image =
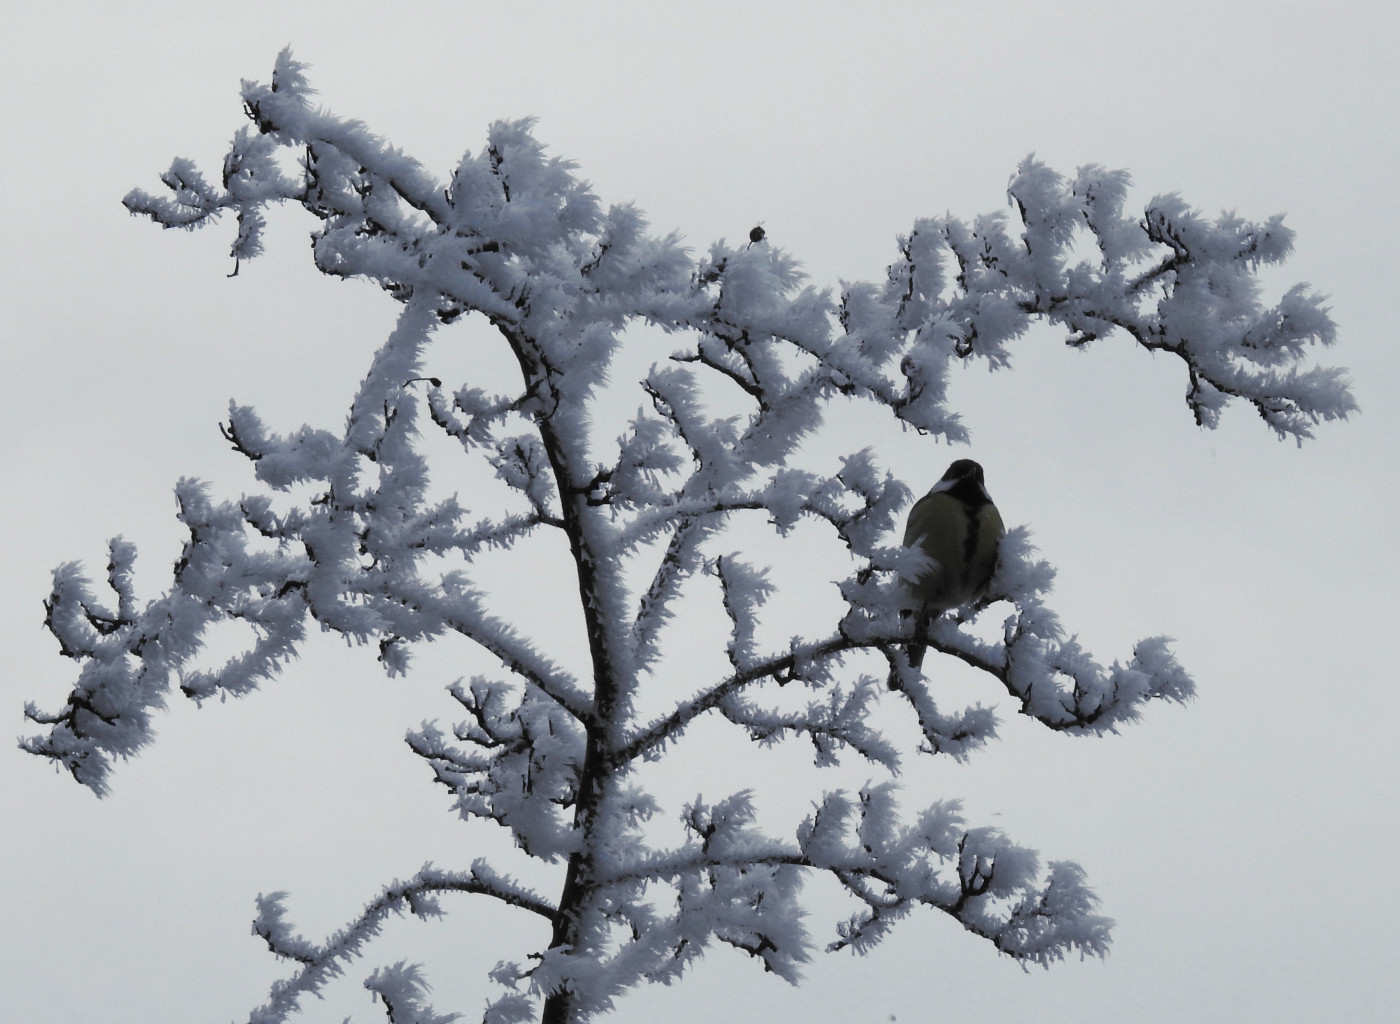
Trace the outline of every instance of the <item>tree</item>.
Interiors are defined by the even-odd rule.
[[[359,125],[314,109],[302,67],[284,51],[269,84],[244,83],[246,114],[215,187],[183,159],[161,177],[172,197],[129,193],[126,206],[166,227],[193,228],[236,213],[235,266],[260,254],[265,206],[293,201],[318,218],[312,256],[324,274],[373,280],[403,306],[396,328],[374,357],[341,431],[270,432],[252,409],[233,404],[223,433],[268,491],[219,502],[194,480],[178,484],[179,517],[190,532],[168,592],[141,608],[134,595],[132,545],[112,541],[103,597],[72,562],[57,569],[46,624],[80,674],[59,711],[25,710],[47,732],[21,741],[102,796],[115,762],[142,749],[173,682],[194,701],[246,693],[277,676],[313,624],[375,648],[387,674],[407,673],[414,647],[456,633],[492,654],[501,671],[450,687],[463,719],[450,732],[428,723],[405,737],[463,815],[507,828],[523,856],[558,866],[558,894],[536,893],[481,859],[463,871],[427,867],[386,887],[342,930],[320,944],[295,934],[279,893],[260,898],[255,930],[294,970],[249,1019],[280,1022],[356,957],[389,914],[439,915],[444,893],[476,893],[548,921],[551,941],[532,960],[498,965],[487,1022],[588,1020],[638,981],[671,981],[717,940],[745,951],[791,982],[811,953],[800,904],[803,877],[819,872],[844,888],[856,907],[826,948],[867,950],[918,905],[941,911],[1022,964],[1107,952],[1111,928],[1077,865],[1040,859],[994,829],[968,826],[952,800],[905,814],[892,781],[829,793],[789,837],[763,829],[749,791],[695,801],[681,809],[682,840],[656,841],[661,804],[637,784],[638,766],[659,759],[700,718],[726,720],[756,742],[808,741],[818,768],[858,757],[889,779],[912,753],[966,758],[996,734],[991,708],[943,708],[935,684],[902,656],[915,626],[900,617],[896,578],[920,557],[898,546],[898,519],[911,495],[866,449],[845,454],[833,473],[797,469],[794,457],[834,402],[853,402],[948,443],[968,438],[945,393],[954,361],[1008,365],[1010,344],[1038,320],[1063,328],[1077,348],[1117,330],[1185,365],[1188,409],[1208,428],[1232,398],[1250,404],[1280,438],[1307,439],[1317,421],[1345,417],[1354,407],[1342,370],[1301,366],[1311,344],[1331,345],[1336,331],[1320,298],[1301,285],[1262,306],[1255,271],[1288,255],[1293,234],[1280,221],[1207,220],[1174,195],[1154,198],[1139,218],[1125,213],[1128,175],[1091,166],[1066,179],[1028,158],[1007,189],[1017,217],[918,220],[880,284],[844,284],[838,299],[807,286],[795,260],[764,235],[693,258],[674,235],[655,238],[632,206],[603,207],[566,161],[547,156],[526,121],[493,124],[485,150],[463,159],[445,186]],[[1139,641],[1127,662],[1103,666],[1073,640],[1045,602],[1054,575],[1019,527],[1007,533],[987,599],[928,628],[928,648],[977,669],[1050,730],[1097,735],[1136,719],[1151,700],[1187,701],[1194,687],[1162,636]],[[810,520],[849,556],[839,614],[782,644],[765,627],[776,596],[761,564],[725,549],[730,523],[757,516],[785,535]],[[571,668],[553,659],[548,638],[498,616],[480,590],[484,554],[521,551],[550,533],[566,541],[591,662]],[[496,395],[465,381],[452,391],[423,364],[432,337],[469,318],[486,322],[520,368],[520,386]],[[618,355],[644,332],[671,336],[675,349],[639,381],[641,408],[615,445],[594,438],[589,415]],[[678,680],[661,668],[677,622],[712,587],[727,623],[726,668],[714,678]],[[431,489],[456,468],[433,474],[423,439],[436,431],[505,485],[513,499],[484,516]],[[365,980],[395,1020],[437,1021],[418,970],[402,963],[376,970]],[[248,628],[249,646],[214,671],[192,666],[209,629],[232,621]],[[878,727],[892,713],[913,718],[923,739],[918,752],[899,749]],[[983,630],[992,609],[1004,617],[999,634]]]

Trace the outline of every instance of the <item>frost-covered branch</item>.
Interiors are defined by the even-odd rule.
[[[450,1024],[462,1018],[460,1013],[437,1014],[425,1000],[431,987],[424,977],[420,966],[400,961],[391,966],[378,968],[364,981],[364,987],[372,992],[375,999],[383,1004],[389,1024]]]
[[[1072,181],[1054,174],[1038,162],[1026,160],[1007,190],[1021,215],[1024,259],[1045,261],[1034,294],[1019,302],[1022,312],[1042,315],[1071,331],[1067,343],[1081,347],[1118,327],[1148,350],[1173,352],[1187,366],[1187,402],[1198,424],[1214,428],[1229,397],[1247,401],[1279,437],[1303,441],[1318,421],[1344,418],[1356,409],[1341,368],[1299,368],[1311,346],[1334,344],[1337,330],[1321,297],[1302,284],[1291,287],[1276,306],[1262,306],[1255,272],[1260,266],[1281,263],[1292,251],[1294,234],[1278,215],[1263,223],[1248,222],[1229,212],[1209,221],[1174,194],[1154,197],[1139,219],[1123,215],[1129,176],[1095,166],[1083,167]],[[1101,255],[1099,266],[1046,260],[1042,253],[1061,248],[1079,225],[1087,227]],[[976,258],[994,263],[1006,240],[993,228]],[[1167,251],[1143,270],[1144,256]]]
[[[631,943],[670,957],[699,955],[685,937],[711,934],[764,960],[766,968],[785,976],[811,957],[807,931],[772,914],[765,901],[794,901],[805,868],[831,876],[862,906],[851,919],[839,923],[829,949],[852,948],[864,952],[875,946],[895,921],[921,905],[950,915],[1015,959],[1046,966],[1070,953],[1106,955],[1111,921],[1092,913],[1097,901],[1074,865],[1052,864],[1042,881],[1037,856],[992,829],[966,829],[957,802],[935,803],[910,827],[900,821],[895,787],[887,784],[864,788],[857,797],[831,793],[800,826],[793,841],[771,840],[754,827],[755,812],[749,792],[740,793],[712,805],[698,801],[686,807],[681,817],[691,838],[683,847],[622,862],[599,883],[611,889],[664,879],[678,893],[673,913],[648,915],[645,932],[631,936]],[[636,908],[635,900],[611,899],[606,906]],[[659,958],[649,969],[665,969],[671,961]]]
[[[454,631],[472,640],[576,717],[590,715],[590,699],[572,677],[491,612],[463,572],[484,547],[514,539],[529,526],[529,517],[508,517],[499,525],[463,528],[464,509],[454,499],[427,501],[428,469],[415,448],[417,401],[401,384],[416,374],[420,351],[435,320],[431,303],[411,302],[361,387],[343,436],[305,427],[285,438],[269,433],[253,410],[233,404],[223,433],[275,493],[310,484],[319,490],[305,506],[278,513],[274,494],[247,495],[236,502],[213,502],[202,484],[186,479],[176,488],[181,518],[190,532],[169,592],[138,612],[131,588],[132,546],[113,540],[108,582],[118,599],[117,611],[108,611],[74,563],[59,568],[48,604],[48,627],[59,640],[61,652],[80,666],[79,679],[62,710],[48,714],[29,706],[30,719],[50,727],[48,736],[23,740],[26,750],[52,758],[100,795],[115,757],[128,758],[150,740],[153,710],[161,708],[174,676],[184,694],[200,700],[219,694],[243,695],[277,675],[305,636],[307,617],[358,644],[376,643],[382,664],[392,674],[408,670],[410,645]],[[243,622],[253,632],[251,646],[216,669],[191,669],[209,626],[226,621]],[[459,559],[463,568],[433,577],[422,570],[428,559]]]
[[[578,797],[585,754],[584,734],[576,719],[563,713],[554,703],[534,698],[531,692],[477,677],[467,689],[455,683],[450,692],[472,717],[455,728],[452,738],[475,749],[457,748],[435,724],[429,722],[406,736],[409,747],[432,766],[436,781],[449,788],[460,816],[494,820],[510,829],[517,844],[530,855],[551,861],[574,852],[580,844],[569,814]]]
[[[803,853],[812,863],[833,873],[865,906],[838,929],[839,938],[828,948],[864,951],[884,937],[891,925],[919,904],[935,907],[957,919],[966,929],[992,941],[998,950],[1021,961],[1046,966],[1072,952],[1102,956],[1107,954],[1111,921],[1092,912],[1099,901],[1083,882],[1082,872],[1072,864],[1052,863],[1044,881],[1038,881],[1038,855],[1007,840],[998,830],[984,828],[964,830],[957,802],[936,804],[921,814],[915,826],[900,824],[892,785],[863,788],[856,803],[840,793],[828,797],[799,833]]]
[[[277,892],[258,897],[259,912],[252,929],[276,956],[301,965],[296,974],[273,985],[266,1003],[251,1013],[248,1024],[279,1024],[298,1011],[305,996],[318,996],[327,983],[342,975],[347,965],[362,955],[364,945],[380,932],[387,917],[408,912],[423,921],[444,915],[437,896],[453,892],[484,895],[552,920],[557,909],[539,896],[492,870],[484,861],[476,861],[467,872],[444,871],[427,864],[411,880],[389,883],[356,919],[318,945],[295,933],[286,919],[285,893]],[[376,972],[381,985],[394,976]]]

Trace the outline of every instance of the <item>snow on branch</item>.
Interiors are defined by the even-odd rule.
[[[438,1015],[425,1000],[431,987],[423,976],[420,965],[400,961],[391,966],[378,968],[364,981],[364,987],[372,992],[376,1001],[382,1002],[390,1024],[451,1024],[462,1017],[457,1013]]]
[[[1103,667],[1072,637],[1067,637],[1057,615],[1043,603],[1054,579],[1054,570],[1045,561],[1035,559],[1026,527],[1010,530],[1001,543],[998,570],[987,601],[1012,601],[1016,611],[1005,620],[1003,642],[983,644],[945,618],[933,624],[929,645],[1001,680],[1008,693],[1020,702],[1022,712],[1054,730],[1090,735],[1115,731],[1118,725],[1137,720],[1148,702],[1156,700],[1185,703],[1195,695],[1194,683],[1169,649],[1170,638],[1159,636],[1139,640],[1130,663]],[[900,666],[893,678],[923,720],[936,716],[926,682]],[[965,740],[978,737],[982,730],[961,728],[947,752],[959,753]],[[926,729],[926,735],[936,749],[948,734],[946,726]]]
[[[1093,912],[1097,901],[1073,865],[1053,864],[1042,878],[1037,856],[992,829],[966,829],[957,802],[937,803],[922,813],[912,827],[901,823],[894,785],[868,786],[856,796],[830,793],[801,825],[793,841],[774,841],[756,828],[752,794],[742,791],[712,805],[697,799],[681,813],[688,836],[685,845],[619,863],[601,883],[611,896],[603,905],[634,915],[641,894],[615,895],[644,881],[665,880],[677,893],[671,914],[650,913],[644,930],[623,939],[616,959],[632,959],[632,971],[679,973],[678,963],[699,956],[710,935],[761,960],[766,969],[791,980],[811,956],[811,938],[797,916],[775,912],[778,907],[797,907],[805,870],[825,874],[840,884],[861,907],[849,920],[837,923],[828,950],[869,951],[895,922],[920,906],[946,913],[1017,961],[1047,966],[1071,953],[1105,956],[1111,922]]]
[[[435,723],[426,723],[405,738],[412,751],[430,764],[436,780],[454,795],[456,809],[463,818],[477,817],[496,821],[510,830],[518,846],[531,856],[550,861],[571,855],[578,847],[578,838],[566,813],[576,802],[584,756],[583,729],[554,702],[540,699],[531,691],[477,677],[467,689],[456,682],[449,691],[472,717],[455,727],[452,738],[475,749],[456,747]]]
[[[863,788],[857,802],[842,794],[830,795],[799,833],[804,858],[836,876],[865,906],[838,928],[838,937],[828,948],[866,951],[914,906],[927,905],[956,918],[967,930],[990,940],[999,951],[1022,962],[1047,966],[1071,953],[1105,956],[1112,922],[1092,912],[1099,901],[1083,883],[1082,873],[1072,864],[1054,863],[1040,882],[1038,855],[1007,840],[998,830],[984,828],[965,830],[957,802],[934,804],[911,827],[900,824],[892,785]]]
[[[109,581],[119,607],[108,611],[74,563],[59,568],[48,604],[47,624],[81,672],[65,706],[54,714],[27,708],[29,719],[50,727],[49,736],[24,739],[25,749],[52,758],[101,796],[114,758],[128,758],[152,738],[151,711],[162,707],[172,680],[191,698],[245,694],[280,673],[305,635],[307,617],[358,644],[375,643],[387,672],[407,671],[410,645],[452,631],[471,639],[575,716],[588,714],[589,700],[569,674],[539,653],[529,641],[489,612],[479,592],[455,572],[433,576],[420,571],[429,558],[459,557],[467,564],[482,548],[524,530],[519,518],[492,529],[463,529],[464,511],[455,500],[427,501],[428,471],[415,447],[417,400],[400,383],[417,370],[418,351],[432,321],[432,308],[410,302],[398,327],[376,358],[341,437],[305,427],[286,437],[269,434],[253,410],[233,404],[223,432],[235,449],[253,462],[258,478],[278,492],[305,483],[320,489],[305,506],[275,513],[272,495],[248,495],[236,502],[213,502],[202,484],[184,479],[177,488],[180,517],[190,532],[168,593],[138,612],[130,584],[134,548],[113,540]],[[215,669],[189,669],[211,624],[243,622],[254,635],[248,648]]]
[[[1303,283],[1290,288],[1275,307],[1259,302],[1258,267],[1282,262],[1292,251],[1293,233],[1278,215],[1263,223],[1248,222],[1229,212],[1209,221],[1174,193],[1153,198],[1138,219],[1122,212],[1129,175],[1087,165],[1071,182],[1030,158],[1021,165],[1008,191],[1022,218],[1024,259],[1037,264],[1034,291],[1018,305],[1070,330],[1069,344],[1082,347],[1117,327],[1148,350],[1172,352],[1186,365],[1188,376],[1187,402],[1198,424],[1214,428],[1229,397],[1247,401],[1279,437],[1304,441],[1319,421],[1345,418],[1357,408],[1341,368],[1299,367],[1313,345],[1332,346],[1337,332],[1322,298]],[[1087,226],[1101,256],[1098,266],[1082,261],[1072,266],[1060,255],[1078,225]],[[989,251],[1002,246],[988,240]]]
[[[443,871],[427,864],[408,881],[396,881],[386,886],[355,920],[318,945],[295,933],[286,919],[283,891],[257,897],[259,912],[252,929],[276,956],[301,965],[294,975],[273,985],[267,1002],[249,1015],[249,1024],[281,1024],[298,1011],[305,996],[318,996],[326,984],[342,974],[349,962],[361,956],[365,944],[378,934],[389,915],[409,913],[422,920],[443,916],[438,895],[454,892],[483,895],[551,919],[557,909],[534,893],[495,871],[479,860],[466,872]],[[365,986],[373,990],[408,995],[401,987],[412,974],[402,965],[396,968],[377,970]]]

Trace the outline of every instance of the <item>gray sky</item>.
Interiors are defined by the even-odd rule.
[[[273,427],[336,426],[398,308],[370,286],[319,279],[306,256],[307,216],[291,209],[272,223],[268,255],[227,279],[231,223],[198,234],[166,233],[126,215],[118,200],[182,154],[214,173],[239,124],[238,79],[264,79],[289,41],[330,110],[361,119],[443,175],[495,118],[538,115],[537,137],[579,165],[605,202],[636,201],[658,231],[677,229],[697,248],[762,223],[823,284],[878,277],[916,216],[1002,209],[1007,178],[1030,151],[1065,173],[1091,161],[1133,171],[1138,206],[1160,191],[1259,220],[1283,211],[1297,234],[1295,259],[1265,279],[1276,294],[1300,279],[1331,295],[1341,341],[1322,361],[1350,366],[1362,413],[1300,449],[1278,442],[1244,409],[1207,434],[1190,422],[1181,367],[1114,339],[1078,354],[1035,332],[1010,372],[958,376],[953,391],[1007,522],[1028,523],[1060,575],[1054,607],[1100,659],[1127,658],[1135,638],[1168,632],[1201,695],[1103,741],[1058,737],[1007,712],[1001,741],[965,765],[924,765],[903,780],[916,802],[963,796],[972,821],[996,824],[1049,859],[1078,860],[1119,925],[1111,958],[1025,973],[944,919],[914,917],[868,958],[819,958],[795,991],[738,954],[718,951],[677,987],[635,991],[619,1005],[616,1022],[978,1020],[1106,1022],[1390,1020],[1400,992],[1391,925],[1397,900],[1395,599],[1399,358],[1392,340],[1400,107],[1391,18],[1378,3],[981,3],[974,5],[703,4],[245,3],[66,4],[8,24],[0,49],[6,107],[0,329],[6,361],[0,410],[0,607],[7,636],[0,709],[18,736],[24,699],[56,707],[72,679],[40,622],[52,567],[79,558],[100,573],[107,538],[121,532],[140,546],[138,593],[157,594],[181,543],[171,487],[190,474],[231,495],[252,483],[215,428],[231,396],[256,406]],[[32,758],[0,746],[0,983],[11,1018],[37,1024],[222,1021],[246,1016],[281,970],[248,930],[256,893],[286,888],[295,920],[314,939],[339,926],[383,883],[428,861],[459,868],[494,843],[453,820],[400,736],[423,717],[451,715],[438,695],[456,673],[449,651],[408,682],[384,683],[366,655],[318,639],[278,685],[229,705],[173,706],[154,748],[120,769],[104,802]],[[367,964],[427,958],[439,1009],[480,1010],[485,969],[542,943],[534,924],[473,902],[442,924],[394,923]],[[963,453],[895,433],[875,439],[887,464],[919,491]],[[378,1019],[355,978],[307,1019]],[[777,780],[802,774],[799,750],[753,759]],[[696,741],[681,762],[706,771],[717,748]]]

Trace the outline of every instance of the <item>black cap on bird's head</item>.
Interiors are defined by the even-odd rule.
[[[950,493],[962,500],[973,504],[990,503],[991,499],[986,487],[983,469],[979,463],[970,459],[960,459],[953,462],[932,490],[937,492]]]
[[[969,459],[960,459],[953,462],[943,476],[942,481],[949,481],[970,478],[980,483],[984,483],[984,475],[982,467],[976,461]]]

